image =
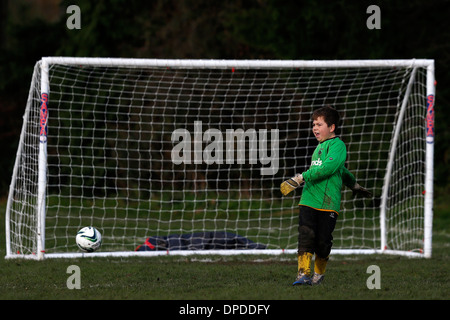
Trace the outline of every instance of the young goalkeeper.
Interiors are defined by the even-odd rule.
[[[365,196],[371,196],[370,192],[356,183],[356,179],[344,166],[347,152],[345,145],[336,134],[340,118],[338,113],[333,107],[324,107],[314,111],[312,116],[313,122],[312,131],[319,143],[313,154],[310,169],[282,183],[280,188],[283,194],[287,194],[305,182],[299,205],[300,205],[298,235],[298,272],[297,277],[293,285],[306,285],[318,284],[322,282],[332,245],[332,235],[340,209],[342,183],[351,188],[354,194],[361,194]],[[314,268],[314,275],[311,277],[311,261],[315,253]]]

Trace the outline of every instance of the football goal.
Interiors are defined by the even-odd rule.
[[[328,105],[337,109],[341,116],[339,136],[347,146],[346,166],[360,184],[372,192],[373,198],[354,198],[350,189],[343,187],[341,210],[334,234],[332,254],[361,254],[384,253],[430,258],[432,249],[433,165],[434,131],[434,61],[425,59],[391,60],[298,61],[286,60],[185,60],[46,57],[35,63],[6,209],[6,257],[42,258],[182,254],[275,254],[296,252],[300,188],[283,197],[279,188],[284,180],[308,169],[317,141],[313,136],[311,115],[314,109]],[[94,253],[81,253],[75,242],[77,231],[86,226],[93,226],[102,234],[102,247]],[[206,235],[226,235],[226,239],[194,239]],[[176,247],[168,246],[174,238],[187,245]],[[246,246],[231,239],[244,239],[257,247]],[[148,239],[158,239],[157,247]]]

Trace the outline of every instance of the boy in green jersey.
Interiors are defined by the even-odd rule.
[[[281,186],[281,191],[285,195],[305,182],[300,202],[298,246],[298,275],[293,285],[309,284],[319,284],[323,279],[332,244],[332,233],[335,227],[337,217],[340,211],[341,194],[342,184],[351,188],[355,194],[360,194],[371,197],[371,193],[357,183],[355,178],[344,166],[347,153],[345,144],[335,135],[340,118],[338,113],[333,107],[324,107],[313,112],[313,133],[319,143],[313,154],[310,169],[284,182]],[[311,260],[315,253],[314,274],[311,278]]]

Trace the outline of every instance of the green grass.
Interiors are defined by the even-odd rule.
[[[435,205],[435,214],[433,236],[433,255],[431,259],[415,259],[393,256],[333,256],[329,263],[325,280],[322,285],[315,287],[295,287],[291,285],[295,277],[296,269],[296,257],[292,255],[270,256],[235,256],[231,257],[209,256],[163,256],[148,258],[49,259],[42,261],[0,259],[0,299],[24,299],[31,300],[54,299],[64,300],[73,299],[99,300],[110,299],[126,300],[137,299],[166,300],[271,300],[333,299],[342,300],[437,299],[449,300],[450,296],[450,260],[449,256],[450,240],[450,206],[443,201]],[[381,289],[368,290],[366,283],[368,276],[367,268],[371,265],[378,265],[381,271]],[[66,269],[71,265],[78,265],[81,271],[81,289],[67,289],[67,280],[69,276]],[[0,239],[4,239],[4,219],[0,219]],[[4,241],[2,241],[0,256],[5,257]],[[0,212],[5,212],[5,202],[0,205]]]
[[[430,260],[393,257],[337,257],[330,261],[326,279],[320,287],[292,287],[296,269],[295,256],[272,257],[230,258],[216,257],[188,258],[171,256],[173,257],[114,259],[73,259],[37,261],[14,260],[2,262],[0,297],[6,299],[139,299],[176,300],[184,299],[193,300],[240,299],[247,300],[336,299],[348,300],[353,299],[448,299],[450,293],[448,273],[449,267],[448,259],[434,258]],[[78,265],[81,271],[81,290],[69,290],[66,283],[69,276],[66,269],[71,265]],[[381,272],[381,289],[367,289],[366,282],[368,277],[367,268],[371,265],[379,265]]]

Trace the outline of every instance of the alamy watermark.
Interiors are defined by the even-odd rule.
[[[81,271],[79,266],[75,265],[71,265],[67,268],[66,272],[67,274],[71,274],[68,278],[66,282],[67,288],[71,290],[76,289],[81,289]]]
[[[381,270],[379,266],[375,265],[371,265],[367,268],[366,273],[371,274],[367,279],[366,284],[367,288],[371,290],[374,289],[381,289]]]
[[[366,21],[366,25],[369,30],[376,29],[381,29],[381,11],[379,6],[375,5],[370,5],[369,7],[368,5],[366,12],[367,14],[371,14]]]
[[[172,161],[175,165],[186,164],[200,164],[204,163],[209,165],[216,164],[257,164],[258,160],[263,166],[260,171],[262,175],[274,175],[278,172],[279,166],[279,129],[270,129],[270,135],[267,129],[248,129],[245,131],[242,129],[227,129],[224,135],[219,129],[210,128],[203,132],[203,128],[202,121],[194,121],[194,130],[193,134],[184,128],[180,128],[173,131],[171,138],[171,142],[178,142],[173,148],[171,152],[171,157]],[[203,143],[207,144],[203,149]],[[248,151],[246,147],[248,144]]]
[[[66,12],[66,13],[70,15],[66,21],[66,25],[69,30],[77,29],[81,29],[81,10],[79,6],[75,5],[71,5],[67,7]]]
[[[381,270],[379,266],[375,265],[371,265],[367,267],[366,273],[371,275],[366,279],[366,285],[369,290],[375,289],[381,289]],[[81,270],[79,266],[75,265],[71,265],[67,267],[66,273],[71,275],[67,279],[66,284],[67,288],[71,290],[76,289],[81,289]]]
[[[66,19],[66,25],[69,30],[77,29],[81,29],[81,10],[79,6],[75,5],[71,5],[66,8],[66,13],[71,15]],[[370,15],[366,21],[366,25],[368,29],[372,30],[373,29],[381,29],[381,11],[379,6],[375,5],[371,5],[366,8],[366,13]]]

